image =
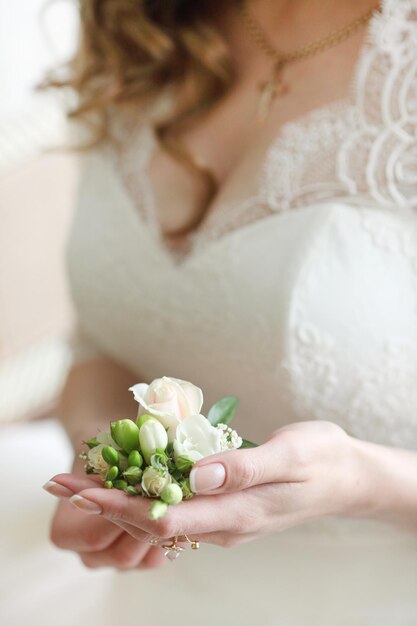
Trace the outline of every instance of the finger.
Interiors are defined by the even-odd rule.
[[[78,496],[95,503],[101,507],[101,514],[107,519],[115,523],[126,522],[145,532],[161,537],[167,538],[192,532],[209,532],[219,530],[233,530],[246,517],[247,507],[242,493],[226,494],[219,494],[215,496],[200,496],[184,501],[177,505],[171,505],[164,517],[158,520],[150,520],[148,516],[150,504],[149,499],[141,496],[128,496],[119,490],[94,489],[90,488],[78,493]]]
[[[85,476],[81,476],[71,473],[62,473],[54,476],[42,486],[48,493],[57,497],[65,498],[69,498],[80,490],[103,485],[103,482],[99,476],[95,475]]]
[[[126,570],[135,568],[139,565],[151,547],[150,544],[140,543],[127,533],[122,533],[107,549],[97,552],[80,552],[79,554],[81,559],[86,566],[90,568],[107,567],[114,567],[120,570]]]
[[[247,489],[253,486],[275,482],[293,482],[304,480],[303,468],[296,446],[296,436],[288,431],[280,434],[278,430],[267,442],[254,448],[229,450],[205,457],[197,462],[193,467],[190,473],[190,485],[193,492],[207,495],[239,491]]]
[[[91,517],[86,515],[75,507],[67,500],[61,500],[54,516],[50,530],[49,538],[54,545],[62,549],[80,552],[93,552],[107,549],[124,531],[118,526],[106,519],[98,516]]]
[[[158,567],[163,565],[169,561],[164,555],[163,549],[156,547],[151,547],[146,554],[139,565],[138,565],[137,569],[148,569]]]
[[[153,536],[149,532],[145,531],[140,528],[129,523],[118,520],[111,520],[111,524],[112,523],[122,529],[138,542],[149,544],[149,539]]]
[[[79,491],[93,487],[93,488],[97,488],[97,483],[89,478],[67,473],[69,474],[60,474],[53,477],[54,482],[59,486],[63,486],[71,491],[72,495],[76,495]],[[138,528],[126,522],[119,522],[115,522],[117,526],[127,532],[138,541],[147,542],[150,537],[149,533],[142,531]],[[102,481],[100,480],[99,484],[102,486]],[[70,501],[73,506],[74,502]]]
[[[217,532],[196,534],[187,535],[190,540],[202,544],[204,543],[216,545],[220,547],[233,547],[257,539],[260,535],[257,533],[248,533],[238,534],[220,531]]]

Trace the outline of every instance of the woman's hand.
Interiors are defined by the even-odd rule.
[[[366,515],[370,506],[369,490],[356,440],[334,423],[325,421],[307,421],[288,425],[274,432],[264,444],[252,449],[232,450],[206,457],[194,465],[190,479],[199,496],[171,507],[164,518],[154,521],[148,519],[149,499],[128,496],[120,491],[95,488],[79,489],[77,494],[101,507],[103,517],[142,541],[145,532],[165,539],[186,534],[190,539],[225,546],[232,546],[249,541],[266,534],[280,532],[290,527],[321,517],[331,515],[352,517]],[[59,474],[53,479],[64,486],[75,485],[74,478],[67,474]],[[211,478],[213,488],[209,490]]]
[[[77,458],[72,469],[74,473],[67,474],[71,479],[66,482],[65,487],[67,491],[52,487],[48,492],[61,498],[54,515],[50,530],[50,538],[53,544],[60,548],[77,552],[85,566],[89,568],[112,567],[120,571],[132,569],[147,569],[162,565],[166,560],[160,550],[147,543],[144,534],[141,541],[130,533],[103,517],[87,515],[72,505],[67,499],[79,490],[95,489],[103,483],[98,476],[90,476],[82,475],[83,470]]]

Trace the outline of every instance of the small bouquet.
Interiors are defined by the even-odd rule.
[[[101,431],[93,438],[83,442],[90,449],[78,455],[87,462],[84,467],[87,474],[99,474],[105,487],[123,490],[127,495],[138,495],[153,499],[149,512],[149,518],[155,520],[164,516],[170,506],[192,497],[194,493],[189,476],[194,463],[205,456],[232,449],[251,447],[256,445],[242,438],[228,426],[234,415],[239,400],[233,396],[223,397],[211,407],[206,417],[200,413],[203,402],[202,390],[189,381],[165,376],[153,380],[150,384],[138,383],[129,388],[139,405],[137,420],[125,419],[110,422],[110,433]]]

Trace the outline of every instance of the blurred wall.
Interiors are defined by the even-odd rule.
[[[0,0],[0,312],[0,422],[49,414],[68,370],[69,358],[66,337],[73,321],[65,274],[64,257],[65,240],[71,218],[76,180],[76,157],[62,150],[49,151],[65,142],[66,126],[62,105],[56,95],[36,92],[33,87],[42,77],[47,68],[60,63],[71,55],[76,44],[77,22],[77,4],[71,1],[57,0],[50,2],[43,0]]]

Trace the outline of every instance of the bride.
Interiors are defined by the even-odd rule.
[[[80,153],[80,184],[67,251],[68,276],[78,322],[72,338],[74,362],[61,397],[59,415],[75,450],[72,473],[55,475],[44,487],[59,499],[50,530],[53,544],[76,553],[87,568],[113,568],[114,581],[92,600],[106,609],[109,623],[134,624],[140,618],[159,624],[261,623],[282,626],[409,626],[417,624],[417,33],[417,0],[362,0],[144,1],[82,0],[80,46],[66,78],[52,78],[50,83],[76,91],[75,134],[84,140],[81,121],[87,122],[89,149]],[[82,440],[107,427],[110,419],[136,416],[137,407],[127,387],[166,375],[191,381],[204,391],[203,411],[224,394],[239,396],[236,430],[261,446],[202,458],[192,471],[197,497],[171,508],[166,518],[152,522],[146,518],[147,503],[101,487],[86,473],[78,456]],[[161,547],[169,538],[185,535],[201,544],[170,564]]]

